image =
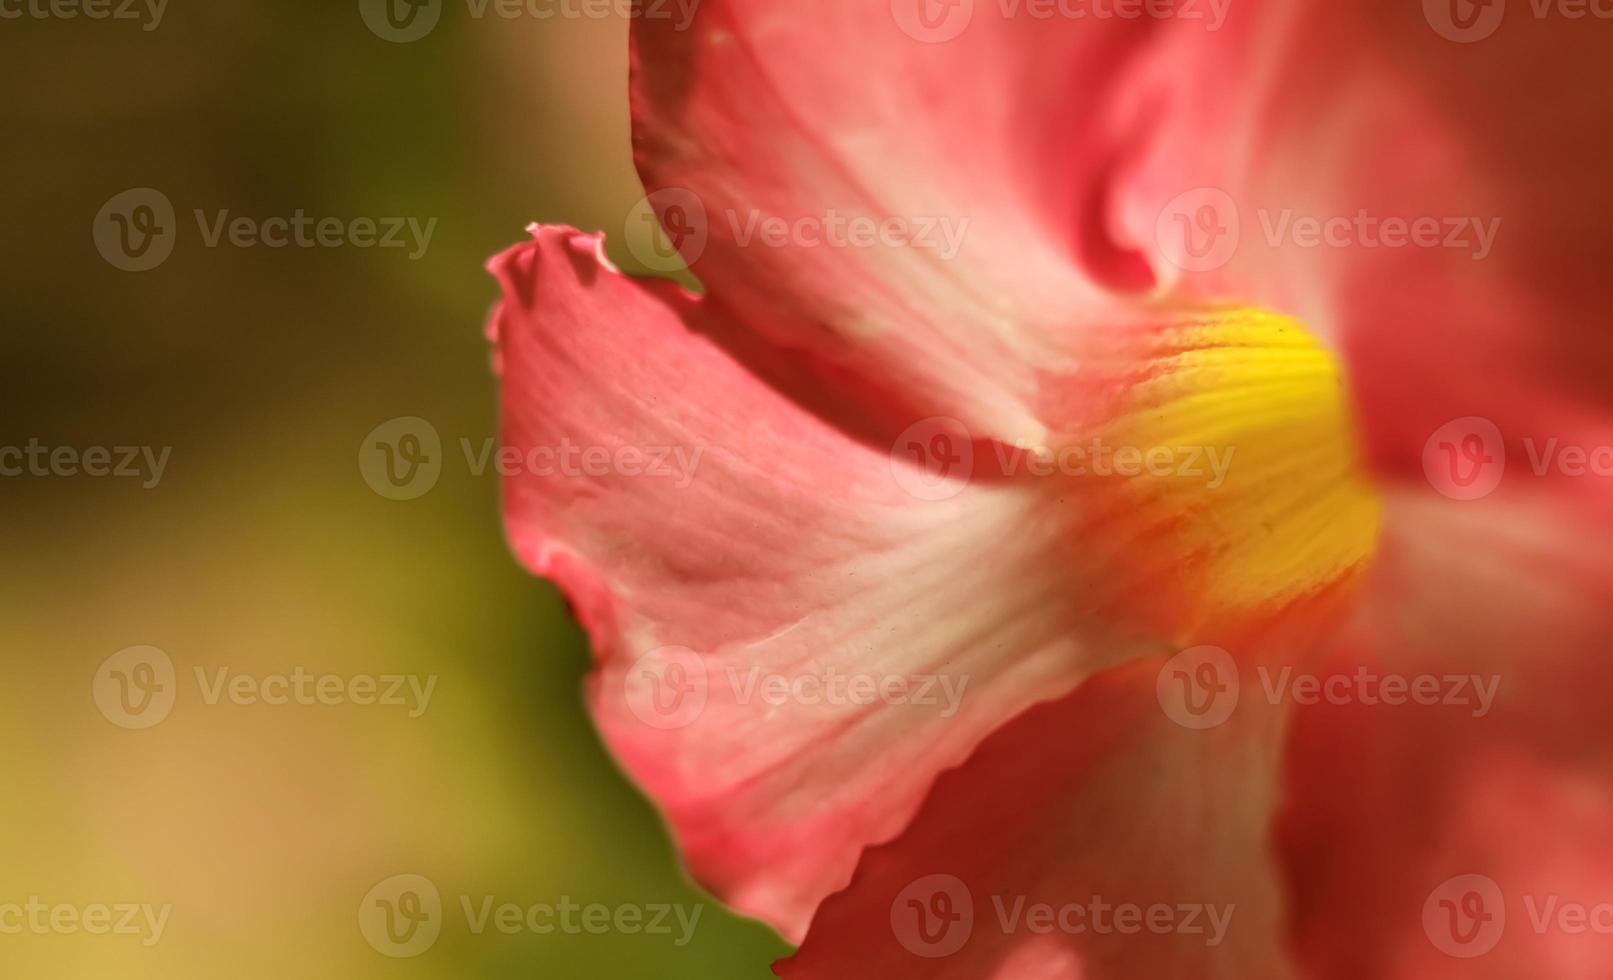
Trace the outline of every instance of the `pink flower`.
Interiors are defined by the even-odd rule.
[[[651,205],[705,290],[625,277],[602,257],[599,237],[547,226],[491,263],[505,294],[492,326],[504,385],[503,440],[526,464],[506,485],[507,528],[520,559],[566,591],[598,654],[588,698],[613,753],[663,809],[692,872],[721,898],[804,945],[776,969],[786,977],[1245,978],[1604,977],[1613,966],[1613,710],[1613,521],[1608,248],[1605,26],[1556,4],[965,0],[704,0],[691,24],[639,3],[634,19],[634,144]]]

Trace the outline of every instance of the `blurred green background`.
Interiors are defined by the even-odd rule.
[[[436,26],[415,41],[394,41],[367,27],[356,0],[171,0],[156,24],[142,2],[140,20],[25,15],[0,21],[4,133],[4,445],[173,447],[161,481],[59,474],[4,476],[1,732],[7,741],[5,803],[0,809],[0,903],[171,905],[161,941],[52,928],[0,934],[0,975],[8,978],[737,977],[758,976],[787,947],[765,927],[733,917],[684,879],[656,814],[614,768],[581,707],[587,648],[553,589],[520,570],[503,545],[496,476],[472,474],[459,447],[496,434],[497,393],[481,328],[496,291],[481,265],[537,219],[608,230],[615,260],[634,269],[620,232],[641,191],[631,168],[626,105],[626,19],[548,0],[511,19],[463,0],[440,0]],[[293,674],[436,676],[433,698],[419,718],[393,706],[207,703],[194,673]],[[437,222],[428,250],[208,246],[192,212],[252,217],[405,217]],[[704,906],[691,942],[669,935],[471,931],[461,899],[521,905]],[[428,420],[444,443],[441,480],[415,500],[385,500],[360,475],[360,446],[375,427],[399,416]],[[441,939],[417,957],[382,956],[360,929],[359,908],[376,884],[403,873],[426,876],[442,894]],[[103,258],[94,231],[102,205],[132,187],[161,190],[177,211],[173,254],[150,272],[126,272]],[[140,731],[110,721],[94,697],[106,659],[136,644],[161,648],[175,668],[172,714]]]

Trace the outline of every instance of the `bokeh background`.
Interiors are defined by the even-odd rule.
[[[656,814],[615,769],[585,716],[579,694],[589,652],[556,593],[509,558],[499,521],[497,476],[472,474],[459,448],[494,437],[498,399],[482,328],[496,289],[481,265],[537,219],[608,230],[618,264],[635,269],[621,230],[642,192],[631,167],[626,96],[625,16],[474,16],[466,0],[445,0],[430,34],[399,44],[368,29],[355,0],[170,0],[159,23],[45,16],[0,21],[5,231],[0,248],[5,376],[2,445],[173,447],[162,481],[54,475],[0,478],[5,562],[0,567],[4,805],[0,807],[0,903],[172,905],[162,941],[56,932],[0,935],[0,975],[8,978],[755,977],[788,948],[767,928],[732,916],[684,878]],[[694,936],[472,933],[458,907],[465,896],[502,902],[704,905]],[[206,703],[194,676],[204,673],[436,676],[433,698],[419,718],[398,707]],[[256,218],[402,216],[437,222],[428,250],[206,246],[192,210]],[[383,957],[360,933],[359,905],[376,884],[401,873],[427,876],[446,905],[440,940],[416,958]],[[131,274],[103,260],[92,234],[97,214],[114,195],[143,186],[162,191],[179,215],[174,252],[156,269]],[[445,446],[441,478],[427,494],[398,502],[375,493],[360,474],[360,446],[375,427],[399,416],[428,420]],[[177,670],[172,714],[144,731],[114,725],[92,697],[102,663],[136,644],[161,648]]]

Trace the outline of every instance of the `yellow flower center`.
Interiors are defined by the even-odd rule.
[[[1182,642],[1202,642],[1241,625],[1260,623],[1304,603],[1326,601],[1351,584],[1374,550],[1381,518],[1380,500],[1359,459],[1337,360],[1298,321],[1259,309],[1233,309],[1193,317],[1149,334],[1140,362],[1146,366],[1124,381],[1112,420],[1098,431],[1100,440],[1114,447],[1136,447],[1145,465],[1109,478],[1119,490],[1118,508],[1130,508],[1123,539],[1110,541],[1143,574],[1138,584],[1155,594],[1138,596],[1138,604],[1166,620]]]

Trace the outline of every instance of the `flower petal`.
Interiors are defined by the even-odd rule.
[[[1126,362],[1126,335],[1147,322],[1140,299],[1235,302],[1289,312],[1325,336],[1344,357],[1367,456],[1381,474],[1416,476],[1426,440],[1448,420],[1482,415],[1512,437],[1606,438],[1611,394],[1598,371],[1613,352],[1613,334],[1593,328],[1613,304],[1613,281],[1603,274],[1613,188],[1602,176],[1613,150],[1601,127],[1600,36],[1570,5],[1445,2],[1383,4],[1181,3],[1073,17],[1063,5],[823,1],[810,14],[758,0],[709,0],[691,23],[646,15],[635,20],[634,120],[639,167],[652,196],[698,201],[708,231],[692,265],[718,300],[742,312],[783,306],[789,315],[767,317],[775,336],[860,375],[911,416],[952,413],[983,434],[1008,439],[1068,426],[1070,376],[1096,362]],[[833,219],[939,219],[967,227],[958,249],[829,247],[800,234]],[[757,231],[776,218],[787,229],[779,245]]]
[[[1049,420],[1044,386],[1075,371],[1089,350],[1108,351],[1092,334],[1143,319],[1103,285],[1128,258],[1092,253],[1085,223],[1115,149],[1095,115],[1117,66],[1148,33],[1135,19],[1111,28],[1009,15],[997,4],[972,4],[966,30],[940,44],[912,15],[926,0],[869,3],[823,0],[810,9],[754,0],[705,0],[687,31],[675,19],[641,16],[634,21],[634,134],[639,170],[667,224],[699,224],[684,253],[711,297],[769,330],[774,340],[800,348],[898,399],[906,416],[955,415],[976,432],[999,438],[1037,437]],[[893,238],[856,244],[856,229],[894,229]]]
[[[1613,541],[1607,510],[1587,510],[1577,499],[1543,495],[1530,503],[1495,498],[1465,505],[1402,496],[1391,500],[1384,548],[1360,616],[1346,632],[1332,672],[1378,679],[1402,678],[1400,704],[1372,695],[1298,708],[1286,772],[1289,788],[1281,834],[1292,894],[1295,946],[1310,975],[1320,978],[1506,978],[1532,974],[1581,980],[1608,975],[1613,914],[1613,858],[1606,831],[1613,812],[1613,720],[1606,706],[1613,670],[1605,645],[1613,630]],[[1404,692],[1421,678],[1437,679],[1436,703],[1408,702]]]
[[[1613,393],[1604,376],[1613,335],[1597,327],[1613,304],[1613,282],[1605,273],[1613,189],[1605,177],[1613,150],[1604,125],[1603,36],[1567,5],[1425,0],[1421,3],[1233,4],[1222,31],[1161,30],[1155,57],[1135,59],[1116,83],[1142,149],[1116,168],[1109,221],[1119,245],[1147,254],[1161,288],[1182,299],[1230,298],[1291,313],[1325,336],[1344,359],[1369,463],[1387,477],[1417,477],[1426,440],[1450,420],[1480,415],[1508,437],[1607,438]]]
[[[1223,724],[1194,731],[1163,711],[1159,681],[1166,666],[1152,657],[1099,675],[1059,702],[1034,708],[992,737],[965,766],[942,777],[914,823],[896,842],[867,852],[849,889],[825,901],[799,954],[774,968],[786,978],[989,978],[1054,977],[1072,980],[1179,977],[1260,980],[1287,975],[1278,950],[1280,902],[1265,836],[1277,781],[1282,711],[1266,704],[1241,705]]]
[[[797,937],[822,896],[847,882],[861,847],[894,836],[907,822],[938,771],[961,761],[1002,720],[1071,688],[1083,675],[1132,652],[1083,623],[1080,602],[1106,590],[1073,581],[1066,563],[1071,540],[1048,495],[1005,483],[915,484],[905,462],[853,438],[766,385],[702,332],[726,333],[720,311],[669,283],[626,279],[597,256],[598,239],[551,227],[492,261],[506,295],[493,324],[504,381],[503,451],[516,467],[505,483],[507,531],[521,560],[565,589],[593,641],[599,665],[589,687],[593,709],[611,749],[665,812],[695,874],[729,902]]]

